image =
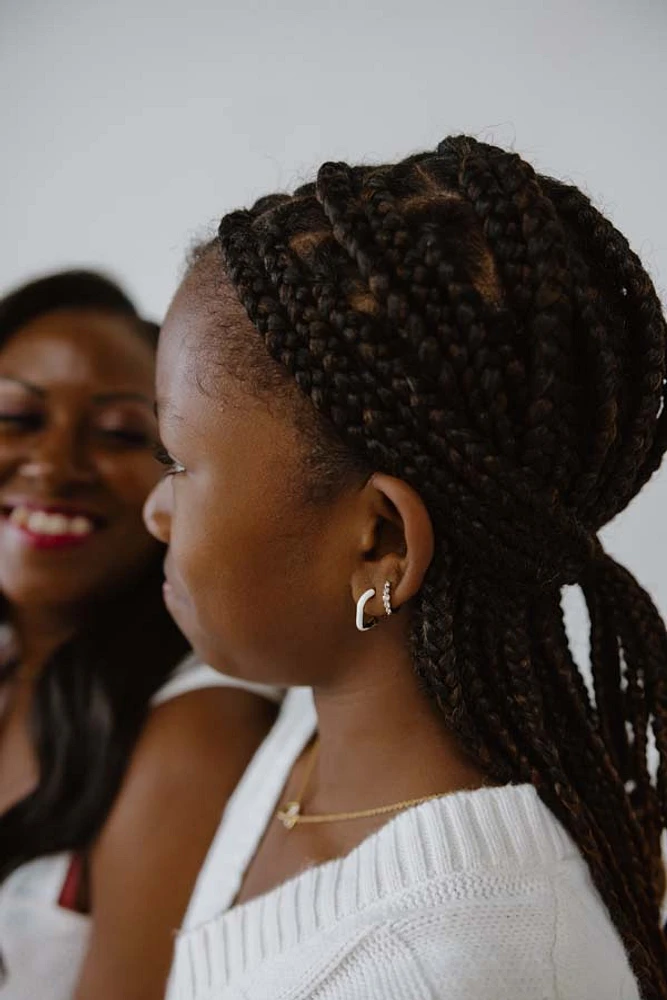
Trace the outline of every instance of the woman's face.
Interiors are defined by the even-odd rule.
[[[21,328],[0,348],[0,591],[14,606],[39,605],[62,608],[82,605],[111,591],[146,564],[157,548],[142,524],[142,505],[161,474],[153,454],[156,430],[153,406],[154,355],[129,318],[90,309],[65,310],[44,314]]]
[[[352,525],[360,490],[354,486],[329,502],[310,503],[303,491],[303,441],[284,405],[273,405],[245,390],[239,381],[225,373],[224,338],[259,338],[231,289],[222,297],[222,314],[215,317],[197,302],[197,283],[192,277],[180,289],[165,321],[158,351],[157,388],[160,437],[174,464],[150,498],[145,511],[149,529],[169,546],[165,569],[165,596],[168,608],[195,648],[206,661],[228,673],[251,680],[289,684],[325,682],[333,662],[344,662],[357,641],[350,581],[356,550]]]

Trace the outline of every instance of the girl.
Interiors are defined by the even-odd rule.
[[[158,408],[169,473],[146,506],[148,527],[167,545],[167,605],[201,654],[243,679],[294,686],[275,725],[234,794],[198,882],[177,947],[169,997],[181,1000],[393,998],[397,1000],[667,998],[667,949],[659,921],[661,895],[660,836],[667,819],[667,634],[649,595],[602,548],[596,532],[625,506],[658,467],[667,440],[665,321],[651,282],[627,243],[578,190],[537,173],[517,155],[458,136],[397,164],[375,167],[324,164],[314,183],[223,218],[217,240],[199,250],[170,309],[158,350]],[[580,584],[590,610],[594,703],[570,652],[560,604],[563,585]],[[660,761],[656,780],[647,768],[647,738],[652,728]]]
[[[161,594],[163,551],[144,530],[141,507],[160,474],[154,455],[153,379],[157,329],[141,320],[124,294],[104,277],[75,271],[34,281],[0,302],[0,590],[1,594],[0,693],[0,946],[4,967],[1,1000],[99,1000],[162,997],[171,956],[172,930],[180,923],[194,880],[228,795],[271,720],[269,703],[246,692],[222,686],[224,679],[209,668],[186,664],[173,674],[187,647],[164,608]]]

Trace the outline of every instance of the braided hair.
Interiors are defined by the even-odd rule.
[[[657,468],[667,444],[666,323],[652,283],[627,242],[577,188],[538,174],[518,156],[467,137],[449,137],[433,152],[418,154],[394,165],[353,167],[330,162],[292,196],[275,195],[223,218],[215,244],[210,245],[270,353],[314,405],[320,425],[336,435],[350,461],[400,477],[420,492],[434,524],[437,550],[413,613],[414,664],[422,684],[463,746],[491,777],[500,782],[530,782],[576,842],[624,943],[645,998],[667,998],[667,941],[659,920],[663,881],[659,841],[667,823],[667,631],[651,599],[631,574],[604,552],[596,533],[625,506]],[[593,698],[571,654],[560,605],[562,587],[579,583],[589,608]],[[659,760],[656,775],[646,761],[651,732]]]

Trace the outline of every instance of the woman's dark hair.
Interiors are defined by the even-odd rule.
[[[0,881],[22,863],[54,851],[87,849],[99,831],[114,800],[149,707],[151,697],[184,655],[188,645],[163,606],[161,590],[163,556],[159,552],[150,566],[123,589],[90,611],[78,634],[54,653],[37,682],[31,718],[31,733],[39,764],[39,783],[32,792],[0,816]],[[124,316],[136,324],[137,334],[156,347],[158,327],[141,319],[124,292],[104,276],[86,271],[67,271],[30,282],[0,301],[0,345],[36,317],[60,309],[92,309]],[[7,682],[18,664],[9,664],[0,679]]]
[[[663,888],[659,838],[667,823],[667,632],[651,599],[631,575],[602,550],[597,531],[627,505],[658,467],[667,442],[665,318],[651,281],[623,236],[573,187],[537,173],[518,156],[462,136],[396,164],[373,167],[328,163],[292,196],[274,195],[222,219],[218,240],[200,252],[192,267],[226,273],[273,359],[288,371],[319,413],[320,426],[337,435],[350,462],[400,477],[415,486],[429,509],[436,535],[436,553],[414,611],[414,663],[422,684],[463,746],[499,782],[530,782],[576,841],[623,940],[645,997],[667,999],[667,947],[658,912]],[[562,586],[579,583],[590,611],[590,641],[595,697],[591,698],[570,650],[561,607]],[[657,777],[646,763],[650,730],[658,751]],[[341,449],[320,449],[341,464]]]

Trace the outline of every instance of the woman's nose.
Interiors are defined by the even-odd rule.
[[[145,502],[143,510],[143,518],[148,531],[159,541],[168,545],[170,540],[171,512],[170,502],[171,482],[168,478],[164,478],[156,485]]]
[[[41,481],[50,489],[61,488],[71,485],[87,485],[95,482],[98,477],[97,469],[92,457],[79,439],[75,429],[65,428],[50,428],[39,435],[31,451],[25,458],[20,469],[22,475],[27,478]]]

